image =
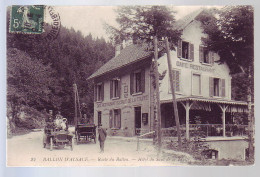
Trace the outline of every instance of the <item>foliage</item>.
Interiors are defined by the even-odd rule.
[[[10,104],[12,112],[12,118],[17,122],[17,114],[19,110],[20,105],[26,105],[37,108],[43,108],[45,103],[55,102],[60,105],[60,100],[55,100],[54,101],[55,97],[51,97],[50,92],[51,94],[51,89],[55,89],[55,85],[56,86],[54,77],[52,77],[53,73],[51,67],[48,65],[44,66],[40,60],[32,60],[26,53],[14,48],[9,48],[7,52],[7,96],[7,100]]]
[[[180,36],[181,32],[174,28],[175,21],[174,14],[175,12],[171,11],[168,7],[164,6],[121,6],[116,11],[118,15],[116,19],[119,25],[119,29],[114,27],[106,24],[107,32],[111,35],[110,37],[116,44],[120,43],[124,40],[133,39],[134,43],[140,41],[150,42],[153,36],[157,36],[159,40],[165,38],[163,37],[168,37],[169,41],[176,44]]]
[[[203,160],[202,152],[209,149],[207,144],[203,141],[199,134],[195,135],[197,136],[192,137],[190,141],[188,141],[185,139],[182,140],[182,146],[181,150],[178,148],[178,144],[177,141],[172,141],[169,143],[167,143],[167,147],[176,151],[180,151],[187,153],[191,155],[197,160]]]
[[[233,73],[239,72],[239,69],[245,70],[248,67],[253,65],[254,55],[254,29],[253,6],[228,6],[219,10],[215,10],[215,15],[209,15],[210,13],[205,12],[201,15],[200,19],[203,25],[204,33],[208,34],[208,38],[204,41],[208,46],[212,50],[218,53],[220,57],[220,62],[227,62],[231,67]]]
[[[93,72],[114,56],[114,48],[112,44],[108,42],[106,42],[104,38],[93,38],[91,34],[84,36],[79,31],[75,31],[73,28],[69,29],[61,26],[61,28],[57,38],[47,43],[44,39],[44,35],[37,35],[19,34],[7,33],[8,63],[8,76],[7,80],[8,88],[8,107],[12,105],[12,109],[19,112],[19,105],[27,105],[33,107],[39,111],[52,109],[54,112],[60,110],[62,115],[67,118],[71,122],[74,116],[74,104],[73,85],[75,82],[78,86],[79,94],[81,103],[84,102],[87,104],[87,117],[93,116],[93,83],[85,81]],[[9,14],[7,11],[8,17],[9,19]]]
[[[210,50],[215,51],[220,57],[219,63],[226,62],[229,66],[231,73],[233,77],[232,82],[232,97],[233,99],[246,101],[246,97],[248,94],[247,88],[250,87],[252,91],[254,88],[253,66],[254,62],[254,29],[253,6],[228,6],[218,10],[215,9],[205,10],[197,19],[201,21],[203,26],[204,32],[209,36],[203,40]],[[251,74],[252,78],[249,78],[249,74]],[[242,72],[244,74],[238,74]]]

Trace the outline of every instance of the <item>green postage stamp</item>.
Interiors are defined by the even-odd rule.
[[[41,34],[43,31],[44,11],[44,6],[42,5],[30,5],[28,6],[14,5],[11,10],[10,27],[10,32],[17,33],[22,33],[37,34]]]

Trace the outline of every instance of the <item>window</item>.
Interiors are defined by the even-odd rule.
[[[144,69],[139,71],[133,72],[130,76],[130,90],[131,94],[138,93],[143,93],[145,90],[145,71]]]
[[[174,70],[176,69],[172,70],[174,79],[173,82],[175,86],[175,90],[176,92],[180,92],[181,91],[180,80],[180,71],[178,70]],[[169,93],[173,93],[171,91],[171,86],[169,82]]]
[[[110,98],[120,98],[121,89],[120,80],[121,79],[117,78],[110,81]]]
[[[210,96],[225,97],[225,79],[216,78],[210,77],[209,80],[210,78],[209,82],[209,86],[210,90],[209,89]]]
[[[179,40],[178,43],[177,56],[182,59],[193,61],[194,59],[194,45],[186,41]]]
[[[221,96],[219,94],[220,86],[219,81],[220,83],[220,79],[216,78],[214,78],[213,81],[213,88],[214,86],[213,91],[213,96]]]
[[[94,95],[95,97],[95,101],[103,101],[104,99],[104,87],[103,83],[98,83],[100,84],[96,84],[94,89],[95,93]]]
[[[193,74],[192,79],[192,94],[195,95],[201,95],[201,75],[199,74]]]
[[[100,111],[98,111],[98,125],[99,127],[102,123],[101,116],[102,116],[102,112]]]
[[[204,64],[214,64],[214,53],[208,50],[206,47],[200,46],[200,62]]]
[[[119,129],[121,128],[121,110],[119,109],[113,109],[115,110],[110,110],[110,117],[109,115],[110,122],[109,120],[110,124],[110,128],[114,128]]]
[[[134,76],[134,91],[137,93],[142,91],[141,88],[141,72],[137,72],[139,73],[135,73]]]
[[[184,41],[182,41],[182,58],[189,59],[189,54],[188,56],[189,48],[189,43]]]

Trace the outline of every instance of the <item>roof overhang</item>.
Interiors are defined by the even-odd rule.
[[[217,103],[221,104],[236,105],[247,106],[248,104],[247,102],[241,101],[229,100],[214,98],[195,97],[180,97],[182,98],[177,98],[176,100],[177,102],[192,101],[202,102],[211,103]],[[172,101],[172,99],[168,99],[170,100],[162,100],[159,102],[164,103],[171,103]]]

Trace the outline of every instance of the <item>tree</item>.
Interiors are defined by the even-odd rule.
[[[249,146],[250,160],[254,159],[253,158],[253,124],[252,126],[253,119],[251,113],[251,104],[253,92],[254,84],[254,73],[254,32],[254,14],[252,6],[228,6],[219,10],[209,11],[205,11],[199,18],[203,25],[204,31],[209,36],[204,41],[210,50],[217,52],[220,57],[220,63],[226,62],[229,66],[231,70],[231,73],[243,73],[234,77],[241,81],[234,82],[242,89],[237,89],[233,90],[236,95],[234,96],[236,97],[243,94],[248,95],[247,102],[248,100],[248,107],[249,111],[248,115],[249,127]],[[212,11],[214,13],[212,16]]]
[[[107,32],[111,35],[110,38],[117,44],[122,43],[123,40],[131,39],[135,42],[139,40],[143,41],[148,42],[152,41],[152,37],[156,36],[160,40],[163,38],[168,37],[168,39],[171,43],[176,44],[180,36],[181,32],[175,29],[174,26],[175,22],[174,13],[172,10],[165,6],[124,6],[120,7],[116,10],[117,14],[116,22],[119,24],[119,28],[114,27],[107,24],[106,25]]]
[[[34,108],[39,109],[43,109],[46,103],[55,102],[58,106],[61,100],[57,99],[52,93],[52,89],[59,89],[53,76],[53,71],[49,65],[43,65],[41,61],[37,60],[32,60],[26,53],[14,48],[9,48],[7,52],[7,100],[10,106],[12,115],[11,117],[13,122],[17,123],[17,114],[21,105],[27,105]]]
[[[153,40],[153,44],[149,49],[154,51],[153,71],[153,75],[152,77],[155,81],[153,86],[156,93],[156,100],[153,102],[157,104],[155,105],[154,113],[158,119],[155,119],[157,129],[158,144],[159,146],[158,151],[160,154],[161,144],[161,118],[160,105],[159,82],[159,77],[157,59],[158,59],[158,47],[161,52],[162,53],[166,52],[166,48],[162,42],[165,37],[171,43],[170,48],[173,49],[180,37],[181,31],[174,29],[175,20],[174,16],[174,12],[167,7],[163,6],[125,6],[117,9],[117,16],[116,20],[119,24],[119,28],[111,27],[113,26],[106,25],[107,31],[111,34],[111,38],[116,44],[120,44],[124,40],[132,39],[134,43],[142,42],[149,43]],[[179,125],[179,119],[177,109],[174,109],[175,118],[178,136],[179,148],[181,148],[181,135]],[[174,92],[172,92],[173,96],[173,104],[175,108],[177,108],[177,103],[174,98],[175,98]],[[161,41],[161,45],[158,46],[158,40]],[[172,68],[169,68],[169,72],[170,72]],[[173,82],[172,80],[169,81]]]

